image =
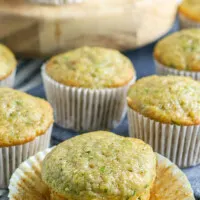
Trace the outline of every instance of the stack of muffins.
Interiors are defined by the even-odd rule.
[[[141,79],[135,83],[136,75],[134,68],[130,60],[118,51],[99,47],[83,47],[54,56],[42,66],[42,76],[47,97],[49,102],[9,88],[0,88],[0,189],[8,186],[11,175],[21,162],[40,151],[43,157],[38,154],[30,159],[20,166],[11,179],[10,186],[10,195],[11,199],[41,199],[42,192],[39,192],[39,196],[35,194],[31,197],[23,192],[31,188],[23,185],[30,184],[32,188],[37,182],[40,189],[48,193],[47,197],[42,198],[56,200],[148,200],[167,199],[172,200],[178,197],[183,200],[194,199],[192,191],[187,179],[179,169],[169,161],[162,166],[161,161],[166,159],[153,152],[157,152],[165,156],[180,167],[187,167],[196,165],[200,163],[200,85],[200,47],[200,29],[188,29],[173,34],[159,41],[154,50],[154,58],[158,74],[163,76],[152,76]],[[128,115],[130,136],[136,138],[126,138],[104,131],[100,131],[84,134],[63,142],[52,150],[42,151],[49,147],[54,112],[55,122],[62,127],[78,131],[110,130],[118,126],[125,115],[128,107]],[[5,46],[0,45],[0,66],[0,86],[9,87],[13,86],[16,64],[16,60],[13,54]],[[35,3],[61,4],[76,3],[80,0],[67,1],[47,0],[29,0]],[[181,20],[192,15],[186,13],[186,8],[191,4],[189,0],[183,2],[179,9]],[[186,184],[183,190],[176,189],[179,184]],[[169,174],[162,176],[161,171],[169,169]],[[22,193],[18,192],[16,197],[17,188],[24,188]],[[174,185],[170,186],[170,180],[166,181],[166,176],[172,180]],[[161,191],[165,181],[165,193]],[[173,192],[166,196],[167,191]],[[195,13],[196,9],[189,8]],[[180,177],[176,178],[175,171]]]

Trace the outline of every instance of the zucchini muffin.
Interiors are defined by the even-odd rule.
[[[5,46],[1,44],[0,45],[0,87],[4,86],[8,87],[12,87],[14,84],[15,73],[17,64],[17,62],[13,53]]]
[[[200,28],[200,1],[198,0],[183,0],[179,7],[179,12],[180,26],[182,29],[185,28]]]
[[[88,130],[111,129],[118,125],[125,114],[126,106],[126,93],[129,86],[135,79],[135,72],[132,64],[130,60],[119,52],[115,50],[98,47],[83,47],[55,56],[49,60],[44,67],[42,72],[47,98],[54,108],[56,114],[55,121],[60,125],[66,128],[77,130]]]
[[[158,74],[166,75],[169,74],[186,76],[190,76],[196,80],[200,80],[200,29],[188,29],[178,32],[174,33],[166,37],[158,42],[155,47],[154,52],[154,56]]]
[[[132,137],[136,137],[142,139],[153,147],[155,151],[162,154],[170,159],[175,163],[181,167],[186,167],[195,165],[200,163],[200,139],[199,141],[200,133],[200,83],[188,77],[174,76],[150,76],[139,80],[136,84],[132,85],[129,90],[127,99],[129,108],[128,113],[130,134]]]
[[[11,177],[9,187],[9,193],[8,198],[14,200],[39,200],[44,199],[48,200],[52,198],[55,200],[64,200],[65,198],[57,195],[53,190],[50,198],[50,193],[47,185],[42,181],[41,174],[41,166],[43,161],[46,156],[53,149],[47,149],[38,153],[21,164]],[[157,162],[156,173],[156,178],[154,182],[153,187],[151,190],[150,199],[147,200],[195,200],[192,188],[185,174],[176,165],[172,163],[166,158],[158,154],[155,154]],[[132,199],[135,199],[134,195]]]
[[[52,199],[83,200],[88,200],[92,199],[101,200],[105,199],[120,200],[139,200],[137,199],[146,200],[150,199],[150,189],[152,188],[156,173],[156,157],[151,147],[142,141],[137,139],[122,137],[108,132],[98,131],[81,135],[68,140],[60,144],[47,155],[42,164],[42,178],[52,192]]]
[[[51,131],[51,127],[53,122],[53,114],[51,106],[46,101],[32,96],[19,91],[7,88],[0,88],[0,156],[1,160],[0,165],[0,188],[8,187],[7,186],[11,175],[21,162],[25,160],[30,156],[35,154],[35,153],[48,147],[49,145]]]

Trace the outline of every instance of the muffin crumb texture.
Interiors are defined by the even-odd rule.
[[[53,121],[53,111],[49,103],[44,100],[40,99],[19,91],[7,88],[0,88],[0,147],[18,145],[23,144],[32,140],[36,137],[45,133]]]
[[[200,1],[198,0],[183,0],[180,6],[179,7],[179,12],[190,19],[200,23]]]
[[[58,194],[56,199],[79,200],[102,200],[106,199],[115,200],[145,200],[149,199],[150,191],[155,178],[156,164],[156,158],[151,147],[142,141],[137,139],[123,137],[104,131],[98,131],[85,134],[73,138],[62,143],[55,148],[52,152],[48,154],[43,162],[42,171],[42,177],[44,181],[52,191],[52,195]]]
[[[13,53],[5,46],[1,44],[0,45],[0,80],[2,80],[6,78],[15,70],[17,63],[17,62]]]
[[[183,70],[190,71],[200,72],[200,29],[187,29],[189,30],[185,30],[178,32],[172,34],[159,41],[155,47],[154,52],[154,56],[156,60],[167,67],[172,68],[179,70]]]
[[[88,88],[94,89],[109,88],[113,88],[123,86],[127,84],[134,78],[135,74],[131,61],[125,56],[116,50],[109,49],[98,47],[82,47],[56,56],[51,59],[47,62],[46,67],[46,71],[49,76],[56,81],[62,84],[69,86]]]
[[[200,83],[192,79],[187,77],[175,76],[150,76],[141,79],[131,86],[129,90],[127,99],[129,107],[138,112],[144,116],[149,118],[160,122],[169,124],[186,125],[196,125],[200,124]]]

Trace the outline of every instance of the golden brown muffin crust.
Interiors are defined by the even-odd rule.
[[[155,59],[166,67],[173,68],[179,70],[184,70],[189,71],[200,72],[200,29],[186,29],[188,30],[183,30],[172,34],[160,40],[156,45],[154,51],[154,55]]]
[[[188,77],[174,76],[149,76],[139,80],[133,85],[129,89],[127,98],[129,107],[146,117],[160,122],[169,124],[188,125],[196,125],[200,124],[200,82],[194,80]]]
[[[157,155],[157,162],[156,179],[154,183],[154,185],[151,191],[151,195],[150,200],[195,200],[192,188],[186,176],[176,165],[172,163],[166,158],[158,154]]]
[[[7,88],[0,88],[0,147],[10,146],[23,144],[32,140],[36,137],[45,133],[49,127],[53,122],[53,112],[52,108],[48,102],[39,98],[34,97],[25,93],[15,90]]]
[[[113,88],[123,86],[130,82],[135,76],[135,72],[132,64],[130,60],[126,57],[116,50],[109,49],[98,47],[82,47],[56,56],[52,58],[47,62],[46,67],[46,71],[49,76],[56,81],[62,84],[69,86],[88,88],[94,89],[109,88]]]

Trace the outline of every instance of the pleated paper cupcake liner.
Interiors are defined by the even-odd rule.
[[[16,70],[14,70],[8,77],[2,80],[0,80],[0,87],[8,87],[12,88],[14,85],[15,78],[16,72]]]
[[[153,150],[161,154],[169,159],[174,163],[183,168],[186,167],[194,166],[200,163],[200,126],[181,126],[161,123],[148,118],[136,112],[132,109],[128,108],[129,132],[129,136],[141,139],[152,146]]]
[[[10,200],[33,200],[31,199],[38,200],[50,200],[50,192],[47,187],[42,181],[41,176],[41,164],[46,155],[52,150],[48,149],[42,152],[41,152],[30,158],[19,166],[19,167],[12,176],[10,180],[9,189],[9,196]],[[193,192],[189,182],[183,172],[176,166],[169,161],[169,160],[158,154],[157,155],[157,176],[154,185],[152,189],[150,200],[162,199],[163,200],[194,200]]]
[[[179,14],[180,28],[181,29],[196,28],[200,28],[200,22],[197,22],[188,18],[182,14],[180,12]]]
[[[26,160],[31,156],[35,155],[36,153],[45,149],[49,147],[52,129],[52,125],[46,132],[46,133],[40,136],[36,137],[33,141],[20,145],[13,146],[9,147],[4,147],[0,148],[0,188],[7,188],[9,183],[9,180],[12,174],[21,163]]]
[[[157,154],[157,164],[156,179],[153,188],[152,188],[150,200],[195,200],[192,188],[185,174],[174,164],[164,157],[159,154]]]
[[[104,130],[112,129],[119,125],[121,121],[124,117],[126,113],[127,109],[126,102],[126,97],[127,91],[129,87],[135,80],[135,79],[128,84],[123,87],[107,89],[98,89],[94,90],[85,88],[78,88],[74,87],[66,86],[55,81],[47,75],[45,71],[45,66],[42,70],[42,75],[46,94],[48,100],[51,104],[54,109],[55,117],[55,122],[59,125],[65,128],[72,129],[78,131],[83,130],[81,131]]]
[[[85,0],[27,0],[28,2],[40,4],[45,4],[60,5],[71,4],[76,3],[80,3],[84,1]]]
[[[184,76],[191,77],[195,80],[196,80],[200,81],[200,72],[195,72],[180,70],[174,69],[166,66],[162,64],[155,60],[154,60],[156,67],[156,73],[159,75],[169,75]]]
[[[12,200],[32,200],[30,199],[39,200],[49,200],[50,198],[50,193],[47,186],[42,182],[41,177],[41,164],[46,155],[51,151],[51,149],[47,149],[43,151],[42,151],[31,157],[20,165],[18,169],[15,171],[10,180],[9,189],[9,193],[8,197]]]

